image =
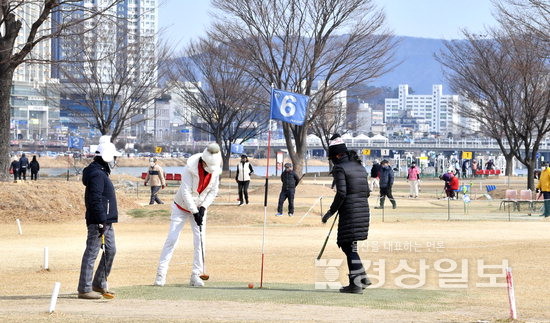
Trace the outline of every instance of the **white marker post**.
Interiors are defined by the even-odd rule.
[[[19,219],[16,219],[16,223],[18,227],[19,236],[20,235],[22,235],[22,230],[21,223]]]
[[[44,247],[44,257],[43,261],[44,259],[43,268],[44,270],[48,270],[49,269],[48,262],[49,255],[48,254],[48,247]]]
[[[516,320],[517,318],[517,314],[515,296],[514,288],[513,284],[512,271],[511,267],[507,267],[506,270],[506,275],[508,294],[510,309],[510,318]]]
[[[51,298],[49,310],[49,313],[51,313],[55,311],[56,304],[59,293],[60,287],[60,282],[55,282],[54,287]]]

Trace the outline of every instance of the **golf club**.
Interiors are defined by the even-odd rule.
[[[329,231],[322,247],[320,251],[318,257],[317,255],[317,259],[318,261],[321,257],[324,251],[331,233],[331,232],[333,228],[337,218],[339,214],[338,211],[334,217],[334,218],[333,222]]]
[[[202,256],[203,272],[199,277],[203,280],[208,280],[210,276],[205,273],[205,260],[203,243],[202,230],[202,225],[199,226],[200,234],[200,239]]]
[[[108,289],[107,279],[106,260],[106,253],[105,240],[105,236],[103,233],[101,236],[101,245],[102,253],[103,253],[102,257],[104,261],[103,265],[104,265],[105,288],[105,293],[102,293],[102,296],[107,299],[112,299],[116,296],[114,294],[107,291]]]

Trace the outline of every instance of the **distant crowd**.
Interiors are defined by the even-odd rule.
[[[26,180],[27,169],[30,169],[31,180],[37,180],[40,166],[35,154],[31,159],[30,163],[24,152],[18,160],[15,156],[10,165],[9,170],[10,174],[12,174],[14,178],[14,182],[17,182],[17,180]]]

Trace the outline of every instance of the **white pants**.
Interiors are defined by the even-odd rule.
[[[417,180],[411,180],[409,181],[410,191],[410,196],[414,197],[418,197],[419,193],[419,181]]]
[[[169,231],[161,253],[158,267],[157,274],[165,278],[168,270],[169,264],[180,235],[185,223],[189,220],[193,234],[194,251],[192,275],[200,275],[203,270],[203,263],[201,245],[201,240],[200,242],[201,235],[199,226],[196,223],[192,214],[179,209],[175,204],[172,204],[171,221]],[[206,215],[205,211],[202,228],[203,246],[204,244]]]
[[[373,192],[375,188],[376,187],[380,188],[379,182],[379,178],[372,178],[371,176],[370,184],[370,188],[371,192]]]

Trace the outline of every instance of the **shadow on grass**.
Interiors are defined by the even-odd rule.
[[[294,304],[374,308],[379,309],[386,309],[420,311],[436,311],[450,309],[457,298],[464,296],[464,291],[453,290],[399,289],[366,289],[363,295],[340,293],[336,290],[326,290],[314,289],[312,285],[298,284],[265,284],[263,288],[248,288],[246,283],[224,282],[215,282],[201,288],[191,287],[187,285],[175,284],[161,287],[155,286],[129,286],[117,288],[117,298],[124,299],[170,300],[229,301],[248,303],[261,303]]]

